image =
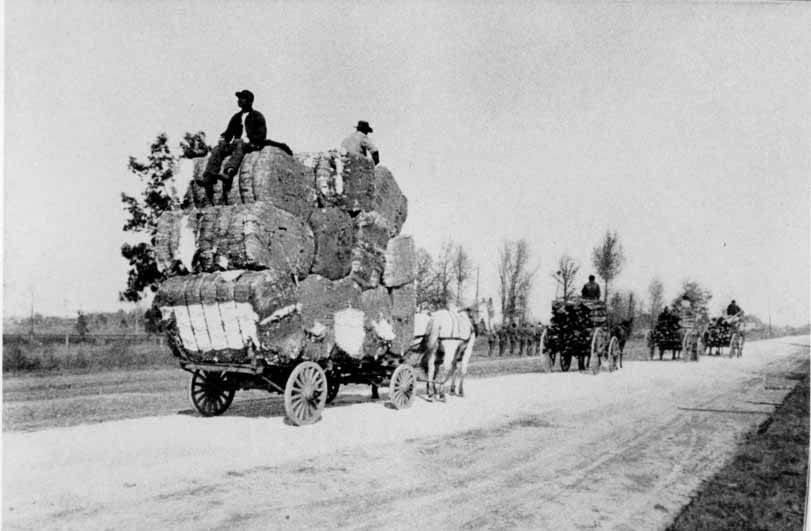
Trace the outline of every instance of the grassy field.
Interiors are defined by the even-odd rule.
[[[41,345],[27,343],[6,345],[3,350],[3,376],[25,374],[50,374],[66,372],[94,372],[112,370],[175,366],[176,362],[167,347],[161,347],[153,343],[119,341],[104,345],[97,345],[90,343],[80,343],[67,346],[59,344]]]
[[[721,530],[756,529],[803,530],[808,476],[809,412],[809,375],[807,363],[805,371],[789,376],[801,380],[774,414],[746,437],[733,460],[715,476],[706,482],[701,492],[678,516],[669,529],[675,531],[702,529]]]

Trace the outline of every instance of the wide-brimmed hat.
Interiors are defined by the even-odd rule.
[[[239,98],[242,97],[246,99],[250,102],[254,102],[254,95],[251,91],[247,90],[242,90],[235,93],[235,96]]]
[[[359,121],[356,127],[357,130],[362,132],[365,133],[370,133],[374,131],[367,121]]]

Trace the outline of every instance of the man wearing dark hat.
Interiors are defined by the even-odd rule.
[[[380,162],[378,150],[368,137],[368,133],[374,132],[367,121],[359,121],[356,127],[356,131],[343,140],[341,146],[349,153],[360,156],[365,157],[370,154],[372,159],[377,166]]]
[[[246,153],[256,150],[261,150],[267,142],[267,128],[264,116],[253,108],[254,94],[248,90],[242,90],[235,93],[240,111],[232,116],[225,131],[221,134],[218,145],[213,148],[204,173],[204,184],[208,199],[213,205],[213,187],[218,179],[223,180],[223,197],[227,197],[233,180]],[[224,159],[230,155],[228,160],[220,175],[220,168]]]

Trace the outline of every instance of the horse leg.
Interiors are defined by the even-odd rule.
[[[436,353],[436,348],[432,348],[427,354],[427,360],[428,364],[427,369],[427,378],[426,385],[427,397],[428,401],[433,401],[433,396],[436,389],[434,384],[434,380],[436,369],[435,365]]]
[[[471,358],[473,349],[473,341],[469,342],[464,351],[461,361],[459,381],[459,396],[464,398],[464,391],[463,384],[470,358]]]

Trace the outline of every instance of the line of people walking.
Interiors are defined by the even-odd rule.
[[[496,327],[487,333],[488,349],[488,356],[492,357],[497,353],[500,357],[505,355],[505,351],[509,356],[539,356],[542,348],[541,344],[544,328],[542,323],[513,323]]]

